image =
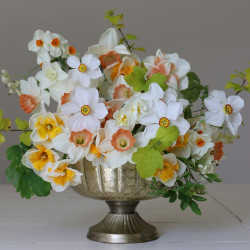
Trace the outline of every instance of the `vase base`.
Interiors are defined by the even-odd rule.
[[[131,214],[116,214],[108,213],[106,217],[99,223],[91,227],[90,228],[87,237],[89,239],[95,241],[107,243],[137,243],[150,241],[158,239],[159,237],[158,233],[155,227],[149,224],[142,219],[136,211],[135,213]]]

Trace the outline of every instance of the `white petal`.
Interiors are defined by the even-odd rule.
[[[176,126],[177,126],[177,127],[179,130],[179,134],[181,135],[185,135],[186,133],[190,127],[190,125],[188,121],[181,117],[179,117],[175,120],[177,121],[173,121],[172,124]]]
[[[223,112],[224,105],[227,103],[223,103],[222,100],[217,98],[218,97],[212,96],[207,97],[209,98],[205,98],[204,102],[206,107],[208,110],[209,111],[213,113],[218,113]]]
[[[241,125],[242,121],[242,117],[240,113],[232,113],[231,115],[227,115],[226,118],[228,128],[229,128],[233,135],[236,135],[237,133],[238,127]]]
[[[99,43],[106,46],[110,49],[112,49],[116,46],[117,46],[119,42],[119,38],[117,32],[115,28],[109,28],[108,30],[104,32],[100,38]]]
[[[92,69],[93,70],[99,67],[100,63],[100,61],[96,58],[94,57],[90,54],[83,56],[82,59],[82,63],[86,65],[88,69]]]
[[[159,117],[156,117],[158,116],[154,113],[149,113],[140,117],[139,122],[144,125],[150,125],[148,124],[158,123],[159,121]]]
[[[133,136],[135,138],[136,142],[135,141],[134,146],[138,148],[139,147],[143,147],[147,146],[147,143],[148,145],[150,139],[145,137],[144,138],[143,132],[139,132]]]
[[[244,106],[244,100],[239,96],[234,96],[236,95],[228,97],[227,103],[231,105],[233,109],[233,112],[239,112]]]
[[[100,56],[101,55],[105,54],[106,50],[107,50],[107,46],[105,45],[98,44],[96,45],[91,46],[88,48],[88,52],[94,55]]]
[[[92,105],[91,116],[92,114],[95,118],[99,119],[103,119],[108,113],[107,109],[104,103],[99,103],[95,104],[93,107]]]
[[[101,72],[100,68],[98,68],[91,70],[91,69],[87,71],[86,72],[87,75],[92,79],[96,79],[102,76],[102,72]]]
[[[114,47],[114,51],[118,53],[119,54],[125,55],[129,55],[130,53],[126,47],[126,46],[121,44],[119,45],[118,45]]]
[[[100,143],[99,147],[102,153],[103,151],[103,153],[108,152],[114,150],[114,148],[111,144],[111,143],[110,139],[105,139]]]
[[[179,161],[178,160],[179,164],[179,169],[177,173],[178,178],[179,177],[183,175],[187,167],[183,162]]]
[[[75,114],[81,111],[79,105],[77,103],[73,102],[69,102],[67,103],[63,105],[62,105],[61,109],[62,113],[69,114],[67,115]]]
[[[183,90],[187,89],[189,84],[188,78],[189,77],[186,76],[182,77],[179,81],[179,90]]]
[[[152,139],[156,137],[156,134],[159,127],[160,127],[159,124],[153,124],[146,126],[146,127],[144,131],[144,136],[147,138]]]
[[[220,127],[224,123],[225,117],[225,113],[222,111],[217,113],[213,113],[208,111],[209,112],[205,112],[205,113],[206,122],[211,125]]]
[[[190,70],[190,65],[186,60],[179,58],[178,59],[175,64],[176,68],[175,73],[179,76],[177,77],[181,78],[187,74]]]
[[[96,118],[90,115],[88,115],[84,117],[84,128],[89,131],[93,133],[97,131],[100,127],[100,121]]]
[[[158,100],[154,102],[154,110],[157,115],[159,118],[166,117],[167,111],[167,105],[163,102],[165,101],[159,100]]]
[[[70,125],[71,130],[77,132],[77,131],[81,131],[85,129],[84,122],[84,116],[80,113],[78,113],[69,118],[68,123],[69,127]]]
[[[172,102],[167,105],[167,111],[166,116],[169,120],[174,121],[175,121],[180,114],[182,114],[183,110],[183,108],[181,104],[181,103],[176,102]]]
[[[151,83],[149,87],[149,90],[145,93],[141,95],[141,98],[147,100],[158,100],[163,98],[163,95],[164,93],[162,89],[159,85],[160,84],[155,83]]]
[[[79,81],[81,85],[85,88],[89,86],[90,84],[90,78],[87,74],[83,73],[82,72],[79,76]]]
[[[80,61],[78,57],[76,56],[70,56],[67,60],[67,65],[68,63],[69,67],[74,68],[78,68],[80,64]]]

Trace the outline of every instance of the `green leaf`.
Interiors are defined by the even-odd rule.
[[[159,127],[157,131],[156,138],[152,140],[151,140],[149,145],[154,145],[161,151],[165,150],[166,149],[171,146],[174,141],[176,140],[179,135],[179,131],[177,127],[175,126],[172,126],[168,127]]]
[[[197,201],[201,201],[200,202],[208,200],[204,197],[198,196],[193,196],[192,198]]]
[[[246,79],[249,84],[250,82],[250,68],[246,68],[248,69],[244,70],[244,72],[246,75]]]
[[[228,89],[233,88],[234,90],[241,87],[240,84],[235,83],[231,81],[230,81],[225,85],[225,89]]]
[[[189,203],[189,205],[191,209],[195,214],[200,215],[202,214],[200,209],[198,205],[195,201],[191,200]]]
[[[147,72],[147,70],[146,68],[137,66],[138,67],[134,67],[132,73],[129,73],[131,74],[125,76],[124,78],[128,85],[129,85],[134,88],[132,89],[137,92],[144,91],[146,82],[145,76]]]
[[[188,202],[184,201],[182,201],[180,205],[180,206],[183,212],[184,211],[186,210],[188,206]]]
[[[184,112],[184,118],[187,119],[192,118],[192,116],[191,105],[189,105],[184,109],[183,114]]]
[[[5,138],[1,132],[0,135],[0,145],[5,142]]]
[[[160,73],[155,73],[157,74],[154,74],[151,78],[146,81],[145,89],[143,90],[148,91],[149,87],[151,83],[155,83],[159,84],[160,87],[165,91],[167,89],[167,85],[164,83],[167,81],[167,77],[164,75]]]
[[[161,153],[156,149],[148,147],[143,147],[145,148],[140,148],[134,153],[131,160],[137,164],[137,169],[142,179],[143,178],[148,178],[152,176],[156,171],[156,169],[162,169],[163,167],[163,159]]]
[[[139,51],[145,52],[146,51],[144,47],[136,47],[138,48],[133,48],[134,50]]]
[[[197,75],[193,72],[188,72],[187,75],[189,81],[189,85],[187,89],[180,91],[184,99],[186,99],[191,103],[193,103],[197,101],[200,95],[201,91],[202,90],[206,90],[206,87],[201,85],[200,82],[200,80]]]
[[[7,149],[6,153],[7,155],[7,159],[11,161],[10,165],[7,169],[5,173],[6,179],[13,184],[16,188],[17,192],[20,192],[21,197],[29,199],[35,194],[40,197],[49,195],[51,188],[51,184],[43,180],[39,176],[35,174],[33,170],[26,167],[21,162],[22,158],[25,152],[31,148],[21,143],[20,145],[15,145]]]
[[[169,199],[170,204],[171,203],[174,203],[176,201],[177,197],[177,193],[175,192],[173,192]]]
[[[116,28],[118,29],[121,29],[125,27],[125,25],[123,24],[116,24]]]
[[[9,131],[11,126],[11,120],[8,118],[4,118],[2,119],[3,123],[3,128],[5,131]]]
[[[20,136],[19,138],[20,142],[24,143],[25,145],[30,146],[32,142],[30,138],[31,132],[32,131],[26,131],[28,132],[23,132]]]
[[[29,128],[29,124],[26,120],[22,120],[18,118],[15,120],[15,121],[17,128],[21,130],[27,130]]]
[[[136,36],[132,34],[128,33],[127,35],[126,33],[126,39],[130,40],[134,40],[137,39],[137,36]]]

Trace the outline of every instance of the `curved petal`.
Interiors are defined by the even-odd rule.
[[[110,28],[102,34],[99,41],[99,44],[107,46],[108,49],[112,49],[116,46],[117,46],[119,42],[119,38],[117,32],[115,28]]]
[[[143,132],[139,132],[133,136],[135,138],[136,142],[135,141],[134,146],[138,148],[139,147],[143,147],[147,146],[147,143],[148,145],[150,139],[145,137],[144,138]]]
[[[181,78],[180,77],[179,84],[179,90],[184,90],[188,88],[189,84],[188,78],[189,77],[185,76]]]
[[[144,131],[144,137],[151,139],[155,138],[156,136],[157,131],[160,126],[158,125],[160,124],[153,124],[146,126],[146,127]]]
[[[206,122],[211,125],[220,127],[224,123],[225,117],[225,113],[222,111],[217,113],[213,113],[208,111],[209,112],[205,112],[205,114]]]
[[[223,112],[223,110],[225,103],[222,102],[221,99],[217,99],[219,98],[212,96],[210,96],[204,100],[205,105],[208,110],[209,111],[213,113],[218,113]]]
[[[90,84],[90,77],[86,74],[84,73],[80,73],[79,77],[79,81],[82,87],[83,86],[85,88],[89,86]]]
[[[242,121],[242,117],[240,113],[234,113],[230,115],[228,115],[226,116],[226,120],[228,128],[229,128],[233,135],[236,135],[237,133],[238,127],[241,125]]]
[[[81,109],[79,105],[77,103],[73,102],[69,102],[67,103],[63,105],[62,105],[61,109],[62,113],[69,114],[67,115],[75,114],[81,111],[80,109]]]
[[[89,131],[93,133],[97,131],[100,127],[100,121],[96,118],[90,115],[88,115],[84,117],[84,128]]]
[[[101,72],[100,68],[98,68],[94,69],[93,70],[91,69],[86,71],[86,74],[92,79],[96,79],[102,76],[102,72]]]
[[[183,162],[178,160],[179,165],[179,169],[177,173],[178,178],[179,177],[183,175],[187,167]]]
[[[130,53],[126,47],[126,46],[121,44],[119,45],[118,45],[114,47],[114,51],[118,53],[119,54],[125,55],[129,55]]]
[[[78,57],[76,56],[70,56],[67,60],[67,65],[68,63],[69,67],[74,68],[78,68],[80,64],[80,61]]]
[[[233,110],[233,112],[239,112],[244,106],[244,100],[239,96],[234,96],[236,95],[228,97],[227,101],[229,105],[230,104],[232,106]]]
[[[147,100],[158,100],[163,98],[164,93],[162,89],[159,85],[160,84],[155,83],[151,83],[149,87],[149,90],[145,93],[141,94],[140,98]]]
[[[91,116],[92,114],[95,118],[99,119],[103,119],[108,113],[107,109],[104,103],[99,103],[95,104],[92,108],[92,109]]]
[[[105,54],[106,50],[107,52],[107,46],[105,45],[98,44],[91,46],[88,48],[88,52],[94,55],[100,56],[101,55]]]
[[[154,101],[154,111],[157,115],[159,117],[157,118],[166,117],[167,113],[168,106],[161,100],[158,100]]]
[[[177,77],[181,78],[187,74],[190,70],[190,65],[186,60],[179,58],[178,57],[178,61],[177,59],[175,63],[176,68],[175,73],[179,76]]]
[[[158,125],[159,119],[155,113],[149,113],[147,114],[146,114],[142,116],[139,118],[139,122],[144,125],[148,125],[150,124],[157,123]]]
[[[68,122],[67,122],[71,129],[73,131],[78,132],[76,131],[81,131],[85,129],[85,123],[84,125],[85,121],[84,119],[85,117],[80,113],[78,113],[69,118]]]
[[[185,135],[188,130],[190,127],[190,126],[189,122],[182,117],[178,117],[175,122],[174,120],[172,123],[172,124],[178,127],[179,131],[180,136],[181,135]]]
[[[100,62],[97,58],[92,56],[91,54],[88,54],[83,56],[81,62],[82,60],[82,63],[86,65],[88,69],[93,69],[91,70],[98,68],[100,64]]]
[[[182,104],[178,102],[172,102],[168,104],[167,107],[166,117],[170,120],[173,121],[175,121],[180,114],[182,114],[183,110]]]

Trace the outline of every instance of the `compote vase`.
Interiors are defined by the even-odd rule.
[[[83,173],[81,184],[73,188],[77,193],[85,197],[94,199],[105,200],[111,210],[101,222],[89,228],[87,236],[90,240],[108,243],[136,243],[150,241],[157,239],[159,236],[155,227],[145,222],[135,210],[140,201],[155,198],[155,196],[150,196],[150,181],[141,179],[134,164],[127,163],[120,167],[115,169],[100,167],[94,167],[88,160],[82,160],[73,166],[74,168]]]

